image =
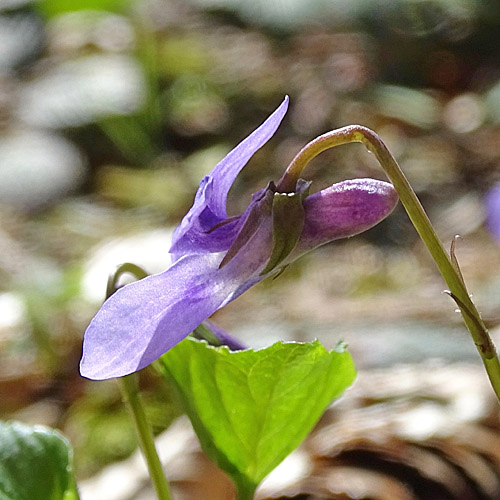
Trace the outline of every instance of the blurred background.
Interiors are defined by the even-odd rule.
[[[272,179],[277,180],[295,154],[307,141],[333,128],[358,123],[377,130],[399,162],[422,201],[446,247],[458,233],[457,254],[470,289],[490,328],[500,324],[500,250],[485,229],[484,195],[500,178],[500,4],[492,0],[291,0],[242,2],[227,0],[0,0],[0,417],[60,427],[74,445],[78,477],[87,478],[106,464],[127,456],[135,447],[135,439],[115,381],[89,383],[77,374],[83,331],[102,301],[108,273],[116,264],[131,260],[152,273],[167,268],[170,234],[190,206],[200,178],[277,107],[287,93],[291,98],[290,111],[272,141],[256,154],[231,191],[229,213],[236,214],[247,205],[251,194]],[[386,221],[362,236],[330,244],[300,260],[277,279],[264,282],[215,315],[214,320],[254,348],[278,340],[310,340],[317,337],[330,347],[345,339],[360,370],[436,359],[481,363],[451,300],[441,293],[445,286],[400,205]],[[349,177],[384,177],[384,173],[361,145],[348,145],[322,154],[305,172],[316,190]],[[179,412],[167,388],[150,369],[141,375],[149,414],[156,432],[165,429]]]

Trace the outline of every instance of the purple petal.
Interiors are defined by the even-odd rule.
[[[235,351],[247,349],[248,347],[241,342],[222,328],[210,320],[206,320],[202,323],[218,338],[222,345],[229,347],[229,349]]]
[[[147,366],[193,331],[201,322],[264,277],[259,275],[266,263],[270,250],[272,237],[270,220],[264,220],[259,229],[231,262],[219,269],[224,253],[189,255],[180,259],[164,272],[144,279],[124,287],[111,296],[103,305],[88,327],[84,337],[83,352],[80,368],[82,376],[98,380],[126,375]]]
[[[486,204],[487,216],[487,225],[490,232],[499,244],[500,242],[500,184],[498,184],[490,190],[487,194],[485,200]]]
[[[236,177],[252,156],[259,149],[273,136],[287,111],[288,105],[288,95],[282,103],[266,121],[227,155],[223,160],[216,165],[209,175],[203,178],[196,194],[193,206],[186,215],[174,233],[172,245],[170,251],[176,257],[193,253],[217,252],[227,250],[231,244],[241,225],[241,221],[236,219],[210,232],[213,227],[227,219],[226,202],[228,193]]]
[[[395,207],[398,201],[398,196],[392,184],[374,179],[355,179],[341,182],[307,197],[304,201],[305,218],[304,223],[304,228],[296,248],[293,253],[293,258],[318,246],[337,239],[352,236],[371,228],[385,218]]]

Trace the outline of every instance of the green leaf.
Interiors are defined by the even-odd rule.
[[[263,350],[230,351],[225,347],[214,347],[188,337],[163,356],[158,364],[160,371],[176,385],[186,410],[205,452],[222,469],[232,477],[240,491],[253,492],[257,486],[308,434],[332,400],[340,395],[354,381],[355,371],[351,356],[341,348],[329,352],[317,341],[310,343],[277,343]]]
[[[72,452],[68,443],[57,431],[39,426],[32,427],[16,422],[0,422],[0,500],[78,500],[78,495],[72,471]]]

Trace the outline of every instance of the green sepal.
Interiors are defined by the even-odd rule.
[[[304,213],[303,202],[304,198],[308,196],[311,182],[307,182],[301,179],[298,180],[296,191],[291,193],[282,193],[278,192],[274,194],[272,206],[273,230],[273,245],[270,258],[265,268],[261,273],[261,275],[267,274],[280,265],[294,249],[301,235],[304,223]]]

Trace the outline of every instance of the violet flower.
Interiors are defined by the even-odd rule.
[[[105,302],[85,332],[80,374],[91,379],[104,379],[126,375],[147,366],[187,336],[208,317],[263,279],[278,272],[302,254],[330,241],[354,235],[370,228],[387,216],[397,204],[397,195],[391,184],[371,179],[360,179],[344,181],[312,195],[308,195],[309,184],[300,180],[294,193],[279,193],[273,183],[254,194],[248,208],[237,217],[227,217],[226,206],[228,191],[239,173],[254,153],[272,137],[287,111],[288,99],[256,130],[227,155],[201,182],[192,207],[174,233],[171,249],[173,264],[164,272],[122,287]]]
[[[497,242],[500,244],[500,183],[492,188],[487,194],[485,200],[486,204],[487,218],[487,225],[490,232]]]

